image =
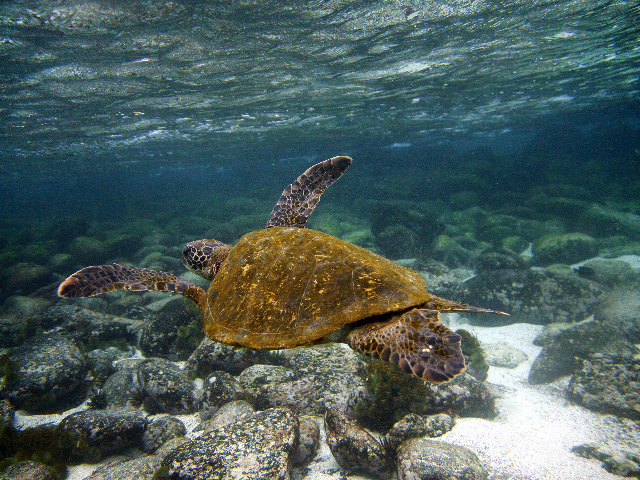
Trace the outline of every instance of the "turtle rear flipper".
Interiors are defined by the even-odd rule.
[[[314,165],[308,169],[283,191],[282,195],[270,215],[266,228],[275,227],[298,227],[303,228],[325,190],[337,180],[351,164],[352,158],[344,156],[337,156]]]
[[[116,290],[151,291],[163,291],[179,293],[194,301],[199,305],[205,293],[202,288],[190,282],[179,278],[172,274],[139,267],[123,265],[114,263],[112,264],[86,267],[73,274],[60,284],[57,292],[60,297],[71,298],[85,298]]]
[[[354,328],[347,337],[348,344],[355,350],[370,356],[394,363],[407,373],[413,374],[425,380],[435,383],[447,382],[465,371],[466,367],[461,347],[461,337],[452,331],[440,321],[437,311],[415,308],[402,314],[398,314],[387,320],[367,323]]]

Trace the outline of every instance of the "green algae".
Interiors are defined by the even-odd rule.
[[[381,432],[385,432],[406,415],[410,413],[421,415],[428,413],[425,399],[428,395],[428,391],[422,380],[412,375],[408,375],[396,366],[387,362],[372,360],[367,364],[367,378],[365,382],[366,387],[372,395],[371,401],[357,403],[355,410],[358,421],[365,427]]]
[[[486,380],[488,375],[489,365],[487,364],[485,354],[477,337],[467,330],[460,329],[454,332],[462,337],[462,349],[467,361],[467,371],[473,375],[478,381],[482,382]]]

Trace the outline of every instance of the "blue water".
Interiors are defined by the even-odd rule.
[[[502,215],[540,224],[540,235],[555,230],[596,236],[605,255],[640,255],[640,239],[631,227],[620,235],[612,225],[585,225],[539,201],[561,198],[586,210],[593,203],[625,215],[640,216],[640,5],[636,0],[372,1],[333,0],[301,2],[245,0],[217,1],[22,1],[0,2],[0,302],[14,295],[41,295],[55,301],[53,285],[88,262],[141,262],[155,233],[161,239],[152,247],[178,257],[183,242],[209,235],[230,242],[263,225],[284,187],[311,165],[339,154],[354,157],[352,167],[324,196],[309,225],[331,225],[341,235],[372,228],[386,212],[399,213],[389,224],[405,226],[419,236],[419,244],[405,250],[385,250],[392,259],[434,255],[433,241],[443,230],[475,254],[501,245],[502,238],[481,238],[475,226],[456,223],[479,208],[490,222]],[[7,280],[24,261],[47,266],[47,275],[32,283]],[[73,241],[88,236],[104,248],[79,259]],[[385,255],[380,236],[373,232],[362,245]],[[530,233],[522,237],[522,248],[538,239]],[[69,259],[48,263],[58,253],[69,254]],[[457,258],[448,267],[473,267]],[[435,259],[447,263],[451,257],[441,251]]]

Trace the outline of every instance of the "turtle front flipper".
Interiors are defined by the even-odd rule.
[[[347,337],[347,343],[358,352],[396,364],[404,371],[434,383],[444,383],[464,372],[466,368],[461,346],[461,337],[452,331],[440,321],[437,311],[415,308],[402,314],[397,314],[388,319],[382,321],[366,323],[353,329]]]
[[[276,227],[298,227],[303,228],[325,190],[337,180],[351,164],[352,158],[344,156],[337,156],[314,165],[308,169],[283,191],[282,195],[273,210],[265,228]]]
[[[60,297],[71,298],[85,298],[116,290],[149,291],[163,291],[179,293],[200,305],[205,293],[202,288],[192,283],[179,278],[172,274],[139,267],[123,265],[114,263],[112,264],[86,267],[76,272],[60,284],[57,292]]]

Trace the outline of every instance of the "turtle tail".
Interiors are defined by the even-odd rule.
[[[71,298],[85,298],[116,290],[149,291],[163,291],[175,293],[179,293],[195,302],[201,306],[205,293],[202,288],[190,282],[179,278],[172,274],[150,269],[113,263],[108,265],[90,266],[82,269],[70,276],[60,284],[57,292],[60,297]]]
[[[468,313],[472,314],[479,313],[488,314],[509,315],[508,313],[496,310],[473,306],[456,302],[429,294],[429,300],[420,306],[423,308],[430,310],[435,310],[443,312],[464,313]]]

